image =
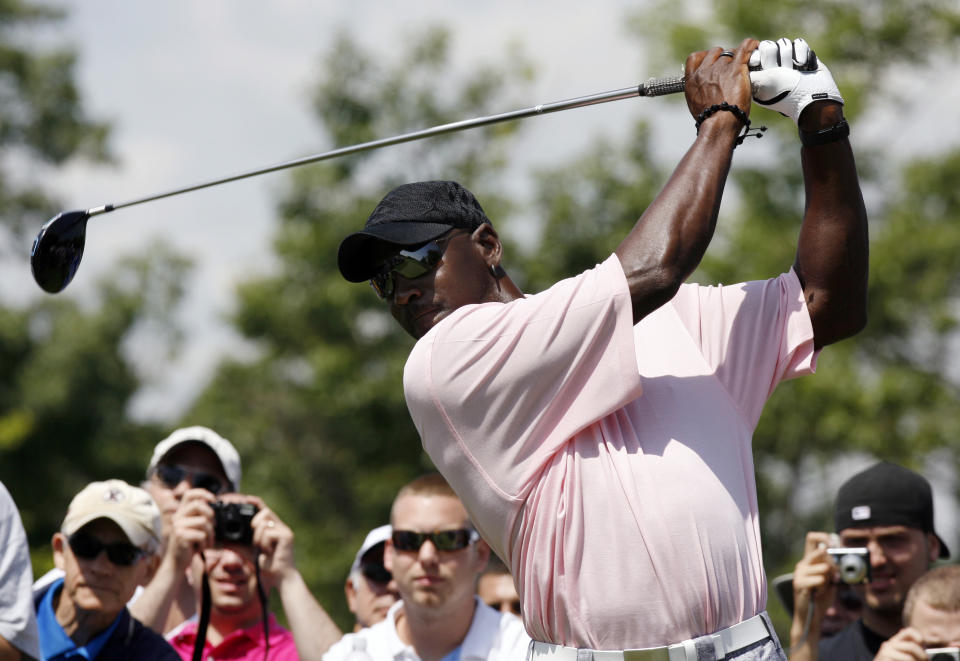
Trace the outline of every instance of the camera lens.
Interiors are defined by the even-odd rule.
[[[867,566],[863,558],[856,555],[849,554],[840,557],[838,563],[841,579],[844,583],[851,584],[855,584],[863,582],[867,574]]]

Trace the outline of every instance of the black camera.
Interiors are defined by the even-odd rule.
[[[864,547],[827,548],[828,554],[834,559],[839,569],[841,582],[848,584],[859,584],[871,581],[870,560],[870,554],[868,549]]]
[[[948,647],[944,648],[926,649],[925,651],[928,659],[932,661],[960,661],[960,648],[954,647]]]
[[[247,503],[222,502],[218,501],[211,504],[214,510],[214,523],[215,541],[220,542],[227,542],[239,544],[252,544],[253,538],[253,532],[251,522],[258,510],[257,506]]]

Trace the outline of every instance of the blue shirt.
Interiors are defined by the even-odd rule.
[[[440,661],[460,661],[462,645],[458,645],[458,646],[444,657]]]
[[[40,643],[41,661],[58,661],[74,658],[82,658],[91,661],[95,659],[113,632],[121,618],[122,613],[118,615],[108,628],[81,646],[76,645],[56,619],[53,605],[54,597],[61,592],[64,580],[60,578],[49,587],[37,608],[37,621]]]

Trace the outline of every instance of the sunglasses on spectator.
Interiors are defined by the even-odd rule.
[[[374,563],[361,564],[361,573],[367,580],[380,585],[385,585],[392,580],[392,574],[383,565]]]
[[[418,551],[426,540],[430,540],[438,551],[457,551],[465,548],[470,544],[480,539],[479,534],[473,529],[457,529],[434,532],[419,532],[400,530],[394,530],[391,538],[394,548],[400,551]]]
[[[488,605],[502,613],[508,612],[517,615],[521,615],[521,606],[519,598],[510,600],[495,601],[491,603],[488,603]]]
[[[106,551],[107,557],[111,563],[117,566],[127,567],[132,565],[142,556],[146,555],[146,551],[126,542],[105,543],[93,536],[86,533],[78,532],[68,538],[68,543],[74,555],[79,558],[87,560],[94,560],[102,551]]]
[[[180,466],[160,464],[156,467],[155,474],[166,487],[173,489],[186,478],[192,487],[205,489],[213,494],[217,495],[225,490],[225,486],[219,477],[213,474],[197,471]]]
[[[372,287],[379,297],[385,300],[392,296],[395,290],[395,273],[407,279],[414,279],[424,275],[435,269],[439,264],[447,246],[448,233],[413,250],[402,250],[386,262],[379,272],[372,277],[370,281]]]

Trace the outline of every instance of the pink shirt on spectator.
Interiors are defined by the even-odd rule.
[[[204,661],[264,661],[264,635],[262,623],[246,628],[229,633],[215,648],[207,639],[202,657]],[[270,645],[268,661],[299,661],[292,633],[278,624],[274,615],[269,614],[269,641]],[[193,657],[193,650],[196,639],[197,620],[190,620],[167,636],[168,642],[185,661],[190,661]]]
[[[624,649],[665,645],[717,631],[755,615],[765,608],[766,584],[762,563],[751,439],[764,403],[779,381],[814,370],[813,331],[799,282],[793,271],[774,279],[723,287],[684,285],[674,299],[633,326],[630,294],[616,255],[596,268],[518,301],[465,306],[452,314],[418,341],[404,369],[405,397],[428,454],[461,497],[480,533],[510,565],[521,595],[525,626],[535,640],[596,649]]]

